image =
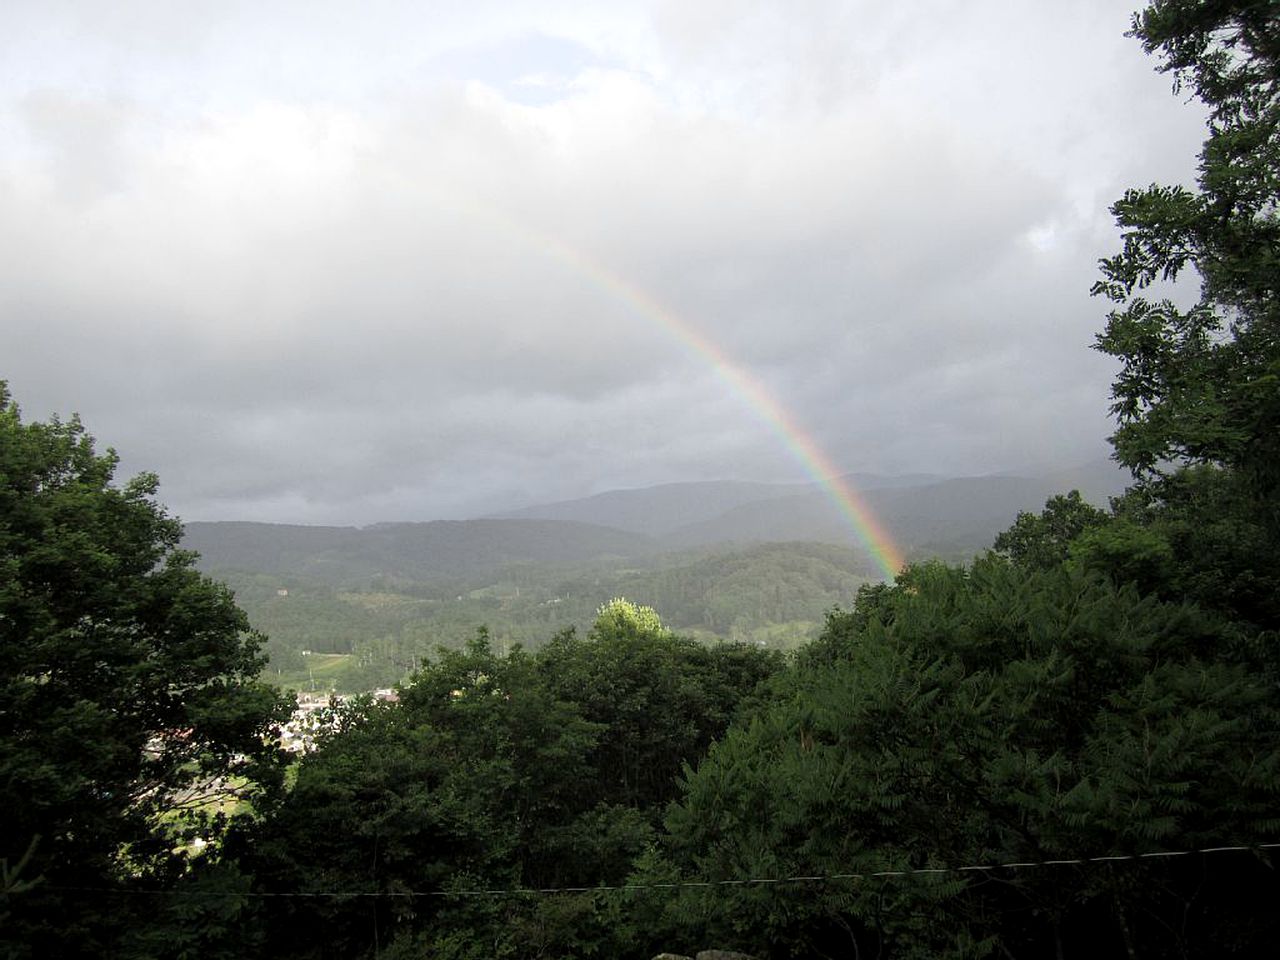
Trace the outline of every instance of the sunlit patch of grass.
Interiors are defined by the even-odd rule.
[[[346,672],[354,659],[351,654],[332,653],[328,654],[314,653],[307,655],[303,668],[283,671],[269,677],[276,685],[288,690],[310,690],[314,688],[318,690],[341,689]]]

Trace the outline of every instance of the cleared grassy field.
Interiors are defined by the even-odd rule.
[[[304,657],[305,664],[303,668],[284,672],[269,679],[286,689],[302,691],[318,690],[346,690],[345,677],[352,664],[353,658],[352,654],[329,654],[313,653]]]

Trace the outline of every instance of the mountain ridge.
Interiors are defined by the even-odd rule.
[[[573,521],[480,518],[418,522],[390,522],[361,527],[316,527],[236,521],[187,523],[182,546],[200,553],[202,569],[236,569],[275,574],[300,574],[329,583],[347,583],[381,577],[432,580],[524,563],[559,565],[581,563],[603,556],[647,556],[660,548],[651,538],[619,529]]]
[[[202,553],[204,569],[250,569],[266,573],[300,573],[333,583],[363,581],[379,576],[427,580],[521,564],[573,565],[601,557],[643,558],[666,552],[738,544],[806,541],[866,547],[865,531],[854,529],[828,490],[817,484],[770,484],[735,481],[702,481],[614,491],[465,520],[391,521],[362,527],[267,524],[238,521],[188,523],[184,546]],[[997,534],[1012,524],[1019,511],[1038,511],[1050,496],[1079,488],[1086,499],[1101,505],[1127,485],[1127,476],[1108,460],[1029,477],[998,475],[976,477],[845,475],[861,505],[908,559],[962,560],[989,547]]]

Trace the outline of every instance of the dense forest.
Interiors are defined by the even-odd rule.
[[[438,646],[460,648],[483,624],[496,649],[536,648],[567,626],[586,632],[603,602],[622,596],[661,610],[665,622],[686,636],[790,649],[815,638],[828,611],[849,601],[859,585],[884,576],[827,494],[806,486],[703,482],[626,490],[516,511],[517,516],[419,523],[384,523],[362,528],[231,522],[187,524],[182,545],[199,553],[198,569],[231,587],[254,628],[266,634],[267,678],[288,688],[349,693],[384,688],[406,679]],[[1021,504],[1034,509],[1065,480],[1083,488],[1095,504],[1124,489],[1117,466],[1103,462],[1047,476],[963,478],[859,476],[877,516],[892,516],[894,535],[914,557],[965,562],[989,548],[993,537],[1013,520]],[[816,535],[824,529],[826,540],[795,541],[790,531]]]
[[[1133,35],[1211,115],[1197,186],[1132,189],[1113,207],[1122,238],[1094,290],[1112,306],[1096,347],[1116,360],[1114,454],[1135,479],[1105,510],[1066,490],[1019,519],[972,563],[913,562],[890,583],[861,583],[806,644],[787,654],[751,643],[707,643],[672,630],[660,606],[704,602],[653,572],[653,602],[606,601],[585,626],[503,649],[485,629],[419,663],[392,703],[363,699],[331,707],[318,748],[300,760],[282,754],[272,736],[293,704],[262,676],[264,642],[226,586],[198,571],[149,474],[117,485],[114,453],[99,454],[78,419],[28,423],[0,389],[0,793],[8,818],[0,844],[0,943],[8,957],[251,957],[332,958],[648,957],[718,948],[763,957],[1273,957],[1280,928],[1280,305],[1280,34],[1273,0],[1156,0],[1135,17]],[[1187,308],[1153,294],[1182,276],[1199,282],[1199,301]],[[768,550],[688,564],[692,584],[700,563],[769,563]],[[725,612],[776,599],[727,594]],[[367,626],[400,614],[366,608]]]
[[[640,562],[618,558],[600,559],[591,568],[528,564],[465,576],[414,582],[405,578],[346,588],[299,576],[223,571],[216,577],[231,587],[254,627],[268,636],[266,678],[286,686],[358,692],[399,683],[441,647],[460,649],[483,624],[496,650],[537,649],[563,628],[589,629],[602,603],[621,596],[661,610],[665,621],[684,635],[713,642],[723,640],[787,650],[816,636],[826,611],[847,601],[868,578],[865,557],[851,548],[811,543],[762,545],[712,553],[665,555]]]
[[[722,640],[786,650],[815,638],[828,611],[848,602],[858,586],[883,576],[827,494],[798,485],[699,483],[624,490],[517,511],[517,516],[350,527],[329,527],[211,522],[187,525],[181,545],[198,553],[197,568],[231,587],[253,626],[266,635],[267,678],[288,689],[353,693],[400,683],[440,646],[459,649],[483,624],[497,650],[535,649],[566,626],[588,631],[601,604],[619,595],[658,609],[672,630],[711,643]],[[1117,466],[1103,462],[1056,474],[1032,477],[860,476],[877,516],[895,516],[892,528],[912,557],[966,561],[983,552],[1023,506],[1034,509],[1066,479],[1084,488],[1095,504],[1124,489]],[[820,521],[829,540],[796,541],[781,534],[794,530],[813,533]],[[690,547],[695,531],[706,539]]]

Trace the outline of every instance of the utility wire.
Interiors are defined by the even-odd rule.
[[[74,886],[43,886],[43,889],[57,892],[165,896],[195,898],[297,899],[514,897],[578,893],[638,891],[773,885],[902,878],[915,876],[975,873],[1109,863],[1121,863],[1192,856],[1280,849],[1280,842],[1249,845],[1220,846],[1186,850],[957,866],[778,877],[583,886],[494,888],[418,891],[325,891],[303,892],[225,891]]]

